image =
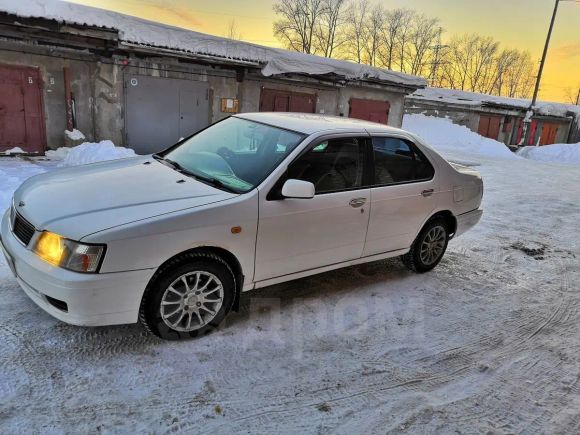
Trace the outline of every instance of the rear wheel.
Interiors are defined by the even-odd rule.
[[[213,254],[197,253],[191,253],[179,258],[160,269],[146,290],[140,308],[140,320],[150,332],[164,339],[179,339],[196,337],[207,333],[218,327],[231,309],[235,293],[235,281],[233,273],[225,261]]]
[[[426,224],[417,237],[412,246],[409,252],[401,257],[403,263],[411,270],[420,273],[426,272],[432,270],[441,260],[446,250],[449,238],[447,226],[443,219],[434,219]]]

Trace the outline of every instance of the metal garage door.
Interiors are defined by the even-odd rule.
[[[125,116],[126,144],[140,154],[147,154],[160,151],[177,142],[181,137],[185,137],[209,125],[208,84],[205,82],[134,75],[126,75],[125,80]]]
[[[559,125],[556,123],[543,122],[541,135],[540,138],[540,145],[545,145],[554,144],[556,140]]]
[[[315,111],[317,98],[315,94],[302,93],[269,89],[262,89],[260,104],[260,111],[265,112],[291,112],[314,113]]]
[[[501,117],[499,116],[480,115],[479,127],[478,128],[478,133],[482,136],[497,140],[499,135],[501,121]]]
[[[19,146],[24,151],[34,153],[43,153],[46,143],[44,119],[43,112],[40,74],[36,68],[6,66],[0,65],[0,152]]]
[[[388,125],[388,119],[390,108],[390,103],[387,101],[352,98],[350,100],[349,118],[352,118],[370,121]]]

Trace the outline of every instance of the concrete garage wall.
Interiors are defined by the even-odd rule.
[[[405,95],[400,92],[385,91],[384,89],[376,88],[364,88],[357,86],[345,87],[339,89],[339,96],[338,105],[335,114],[342,114],[347,118],[349,114],[349,102],[351,98],[357,98],[375,100],[388,101],[390,105],[388,120],[388,125],[395,127],[401,127],[404,111]]]
[[[257,76],[250,76],[242,83],[243,93],[243,98],[240,112],[258,112],[260,109],[260,103],[261,93],[263,88],[285,91],[304,93],[316,95],[316,113],[322,113],[334,115],[339,113],[336,111],[338,99],[338,89],[326,85],[314,84],[309,84],[307,79],[303,79],[303,85],[286,81],[264,79]]]
[[[78,128],[86,134],[88,139],[93,139],[91,95],[92,96],[90,76],[91,62],[65,59],[49,55],[2,50],[0,45],[1,64],[19,66],[31,66],[38,67],[43,81],[42,90],[45,122],[48,148],[53,149],[64,146],[64,131],[66,127],[66,109],[64,88],[63,67],[68,66],[71,73],[71,89],[75,96]]]
[[[75,100],[76,118],[76,127],[83,132],[89,141],[111,140],[118,145],[126,145],[126,111],[132,109],[126,106],[124,82],[127,75],[137,75],[207,82],[209,87],[207,125],[231,115],[221,111],[221,98],[233,98],[239,100],[239,112],[256,112],[260,110],[260,101],[263,88],[312,94],[316,94],[316,113],[349,117],[349,99],[355,98],[386,101],[390,102],[389,125],[400,127],[402,121],[404,102],[403,90],[365,83],[349,83],[345,86],[334,86],[312,78],[297,76],[273,78],[265,78],[255,71],[239,75],[234,66],[228,66],[223,68],[206,65],[184,63],[170,57],[153,57],[142,59],[121,57],[103,58],[66,50],[34,46],[24,43],[10,43],[0,42],[1,62],[8,65],[35,66],[39,68],[43,82],[43,99],[48,149],[55,149],[65,145],[64,134],[66,127],[66,108],[63,67],[69,67],[72,92]],[[4,44],[8,44],[11,50],[3,50]]]
[[[412,103],[408,97],[407,99],[407,104],[405,108],[405,113],[412,114],[422,114],[429,116],[449,119],[455,124],[461,125],[466,127],[473,131],[477,132],[479,124],[479,114],[477,113],[462,109],[456,110],[443,108],[443,104],[441,107],[433,107],[429,105],[418,104]]]

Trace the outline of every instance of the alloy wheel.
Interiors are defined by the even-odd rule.
[[[161,316],[165,324],[175,330],[185,332],[194,331],[206,325],[214,319],[222,306],[224,299],[224,290],[222,282],[212,273],[205,271],[194,271],[183,274],[172,282],[165,291],[161,299],[160,310]]]
[[[420,247],[420,258],[423,263],[428,266],[436,262],[440,258],[444,251],[446,240],[446,231],[443,226],[437,225],[430,229],[424,237]]]

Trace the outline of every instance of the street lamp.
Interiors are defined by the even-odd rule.
[[[530,126],[534,112],[534,107],[536,103],[538,93],[544,66],[550,41],[553,28],[558,9],[559,3],[562,1],[570,1],[580,3],[580,0],[555,0],[554,8],[544,48],[536,81],[532,100],[524,119],[523,130],[523,146],[527,145],[529,141],[530,131]]]

